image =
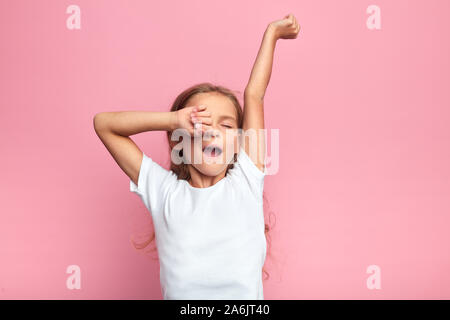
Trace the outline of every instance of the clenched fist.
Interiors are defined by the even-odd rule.
[[[274,21],[269,24],[268,28],[272,29],[276,38],[279,39],[295,39],[300,31],[300,27],[296,19],[292,14],[287,14],[283,19]]]

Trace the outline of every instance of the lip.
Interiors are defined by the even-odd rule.
[[[206,153],[207,156],[212,157],[216,157],[220,156],[223,152],[222,148],[219,145],[215,144],[212,144],[208,145],[204,147],[203,146],[202,152],[204,153],[207,148],[211,149],[214,148],[221,150],[219,151],[221,152],[217,155],[211,155],[211,153]]]

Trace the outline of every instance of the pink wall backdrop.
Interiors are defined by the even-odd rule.
[[[450,2],[446,0],[240,1],[80,1],[0,1],[1,66],[0,123],[1,169],[0,200],[0,299],[161,299],[158,260],[134,250],[129,239],[151,231],[151,217],[138,197],[129,191],[129,181],[95,134],[92,116],[101,111],[141,110],[167,111],[177,94],[192,84],[209,80],[243,92],[266,25],[292,12],[302,27],[298,39],[278,41],[273,70],[265,101],[265,127],[280,130],[279,173],[265,177],[265,191],[276,218],[271,259],[267,263],[271,277],[264,284],[265,299],[450,299],[450,89]],[[146,153],[166,168],[170,162],[164,132],[149,132],[131,137]],[[68,6],[77,4],[81,11],[81,29],[67,29]],[[81,289],[67,288],[67,267],[73,265],[80,266]],[[370,30],[366,24],[370,4],[381,9],[381,29]],[[367,284],[369,266],[378,266],[381,288],[370,289]]]

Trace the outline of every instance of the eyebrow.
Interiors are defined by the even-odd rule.
[[[228,115],[222,115],[218,117],[220,118],[218,119],[228,119],[233,120],[237,122],[237,120],[235,119],[236,118]]]

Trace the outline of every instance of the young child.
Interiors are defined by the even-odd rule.
[[[231,90],[208,83],[201,83],[185,90],[175,100],[170,112],[132,111],[98,113],[94,118],[94,126],[97,134],[117,163],[130,179],[130,191],[137,194],[150,212],[154,223],[160,266],[160,277],[163,299],[243,299],[250,300],[263,299],[262,270],[266,255],[265,226],[263,212],[263,189],[266,172],[264,163],[265,147],[264,135],[257,132],[264,127],[263,104],[264,95],[270,79],[275,46],[278,39],[295,39],[300,29],[294,16],[290,14],[282,19],[269,23],[266,30],[244,94],[244,110]],[[167,171],[139,149],[129,136],[143,132],[156,130],[167,131],[171,153],[171,168]],[[251,129],[258,134],[250,137],[250,143],[246,143],[245,136]]]

